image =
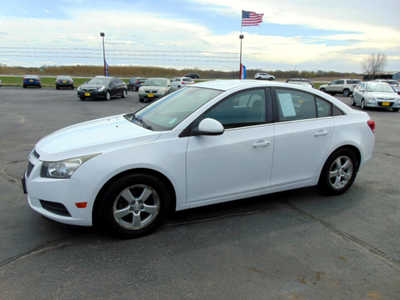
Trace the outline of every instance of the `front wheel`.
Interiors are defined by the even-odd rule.
[[[171,200],[171,196],[162,180],[154,176],[146,174],[130,174],[112,183],[102,197],[102,214],[111,233],[122,238],[135,238],[149,233],[153,231],[162,224],[166,217]]]
[[[359,162],[356,155],[353,150],[349,149],[339,149],[332,154],[327,160],[320,175],[318,186],[320,191],[324,194],[331,195],[338,195],[343,193],[349,189],[353,183],[355,179],[359,166]]]
[[[366,110],[366,108],[367,108],[365,104],[365,100],[363,100],[365,99],[361,100],[361,102],[360,106],[362,110]]]
[[[126,98],[127,96],[127,90],[124,89],[121,96],[122,98]]]
[[[399,108],[393,108],[393,112],[399,112]]]
[[[107,101],[111,100],[111,95],[109,91],[107,91],[105,95],[105,100]]]
[[[346,97],[348,97],[350,95],[350,91],[347,89],[346,88],[343,92],[343,96]]]

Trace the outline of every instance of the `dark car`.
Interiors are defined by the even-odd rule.
[[[196,73],[189,73],[183,76],[185,77],[189,77],[193,79],[199,79],[200,77],[200,75]]]
[[[74,89],[74,83],[73,79],[69,76],[57,76],[56,79],[56,88],[57,90],[61,88],[69,88]]]
[[[138,90],[142,85],[146,79],[147,78],[141,77],[133,77],[129,79],[128,88],[128,90],[133,91],[138,91]]]
[[[127,86],[121,79],[114,77],[97,76],[92,79],[86,83],[82,85],[77,89],[77,93],[78,97],[82,100],[91,99],[102,99],[109,100],[113,97],[119,96],[123,98],[127,97]]]
[[[40,77],[36,75],[25,75],[23,78],[23,88],[26,88],[31,86],[41,88],[41,84]]]

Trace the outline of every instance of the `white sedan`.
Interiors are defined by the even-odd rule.
[[[353,94],[353,99],[352,106],[360,106],[364,110],[370,107],[381,108],[386,109],[390,109],[395,112],[398,112],[400,108],[400,97],[397,93],[388,83],[382,82],[376,82],[373,81],[369,82],[363,82],[354,89]]]
[[[150,232],[162,223],[170,212],[309,186],[318,186],[323,193],[336,195],[344,192],[352,185],[359,170],[372,156],[375,139],[374,134],[375,124],[365,112],[354,110],[338,100],[318,90],[276,82],[223,80],[196,84],[179,90],[134,113],[113,116],[81,123],[56,131],[38,142],[29,156],[28,168],[22,181],[29,204],[34,211],[61,223],[89,226],[100,223],[105,225],[114,233],[123,237],[136,237]]]

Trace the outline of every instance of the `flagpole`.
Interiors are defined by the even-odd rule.
[[[243,10],[242,10],[241,27],[240,36],[239,34],[240,44],[240,57],[239,74],[239,79],[242,79],[242,39],[243,41],[244,35],[242,33],[242,29],[243,25],[242,27],[243,17]]]

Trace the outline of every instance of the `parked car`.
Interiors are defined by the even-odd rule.
[[[146,79],[147,78],[141,77],[133,77],[129,79],[128,88],[128,90],[133,91],[138,91],[138,90],[143,83]]]
[[[254,77],[255,79],[260,80],[274,80],[276,79],[275,76],[272,75],[267,73],[256,73]]]
[[[57,90],[61,88],[69,88],[74,89],[74,82],[71,76],[57,76],[56,79],[56,88]]]
[[[384,82],[379,82],[372,81],[368,82],[363,82],[354,89],[353,95],[353,99],[352,106],[360,106],[364,110],[370,107],[390,109],[398,113],[400,106],[400,97],[393,89],[390,85]]]
[[[320,90],[324,92],[329,94],[334,95],[338,93],[343,94],[344,97],[349,97],[353,92],[354,87],[360,84],[361,80],[355,79],[339,79],[341,80],[336,80],[332,81],[328,84],[325,84],[320,86]]]
[[[82,100],[91,99],[103,99],[107,100],[107,101],[116,96],[119,96],[123,98],[127,97],[127,86],[121,79],[114,77],[97,76],[92,79],[86,83],[77,88],[77,93],[78,97]]]
[[[307,79],[301,78],[291,78],[286,81],[286,82],[291,84],[300,85],[307,87],[311,87],[312,88],[313,86],[311,81]]]
[[[171,83],[169,79],[165,78],[148,78],[142,85],[139,89],[139,101],[141,102],[150,101],[155,99],[160,98],[168,94],[171,90]]]
[[[396,93],[400,95],[400,83],[396,80],[389,80],[379,79],[374,81],[379,82],[384,82],[389,84],[393,89]]]
[[[23,88],[26,88],[31,86],[40,88],[42,87],[41,84],[40,77],[36,75],[25,75],[23,78]]]
[[[354,110],[342,102],[320,91],[279,82],[270,83],[251,80],[218,80],[188,86],[135,112],[103,118],[67,127],[45,137],[38,142],[29,156],[28,168],[22,181],[30,207],[46,217],[62,223],[87,226],[100,223],[117,235],[124,237],[136,237],[149,233],[162,223],[171,212],[308,186],[317,186],[325,194],[337,195],[345,192],[353,183],[359,170],[372,157],[375,139],[374,134],[375,124],[365,112]]]
[[[194,79],[199,79],[200,77],[200,75],[196,73],[187,73],[189,74],[185,74],[184,77],[188,77]]]
[[[192,78],[188,77],[176,77],[171,80],[171,88],[172,90],[176,90],[186,85],[190,84],[194,84],[195,82]]]

